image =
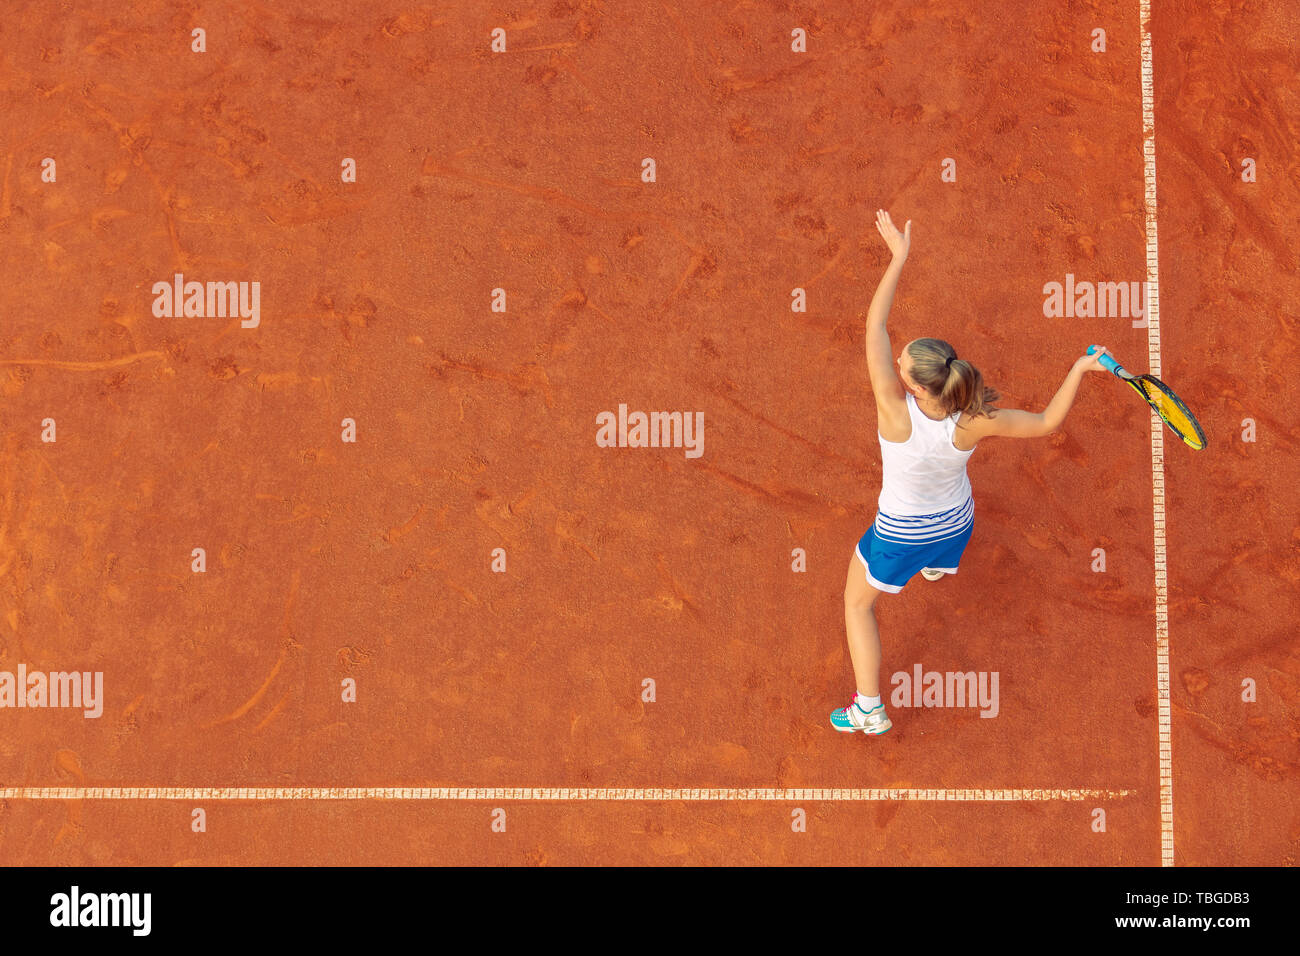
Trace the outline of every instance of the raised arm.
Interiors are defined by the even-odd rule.
[[[893,355],[886,324],[894,296],[910,247],[910,219],[905,225],[905,229],[901,234],[894,226],[887,212],[878,209],[876,227],[892,252],[892,259],[883,276],[871,301],[866,324],[865,347],[869,377],[880,417],[885,418],[896,418],[900,412],[905,415],[904,390],[894,369]]]
[[[1098,360],[1099,356],[1107,351],[1103,348],[1094,355],[1085,355],[1076,360],[1059,389],[1042,413],[1036,413],[1013,409],[1000,409],[992,412],[988,418],[977,418],[972,423],[981,437],[996,436],[1024,438],[1043,437],[1057,430],[1063,423],[1074,402],[1084,374],[1088,371],[1104,371]]]

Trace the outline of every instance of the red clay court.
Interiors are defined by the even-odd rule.
[[[0,861],[10,865],[567,864],[1295,865],[1298,847],[1300,428],[1286,410],[1297,370],[1298,5],[1150,0],[1082,4],[542,2],[531,4],[90,4],[76,16],[21,2],[0,21],[0,238],[5,254],[0,299],[0,673],[102,673],[99,717],[68,706],[0,707]],[[879,602],[886,706],[897,674],[998,674],[996,714],[970,706],[889,706],[894,729],[878,738],[836,734],[826,716],[853,692],[842,605],[845,565],[872,518],[882,475],[862,322],[888,254],[872,226],[877,207],[913,224],[912,251],[888,325],[896,347],[923,334],[949,339],[1011,406],[1040,410],[1083,349],[1100,342],[1133,371],[1160,374],[1194,409],[1209,439],[1204,452],[1183,447],[1120,382],[1089,375],[1063,429],[1037,442],[984,442],[971,459],[976,531],[957,575]],[[1146,318],[1044,315],[1044,285],[1077,280],[1145,284]],[[620,409],[702,420],[699,447],[601,447],[597,417]],[[259,293],[257,314],[158,314],[156,285],[177,277]]]

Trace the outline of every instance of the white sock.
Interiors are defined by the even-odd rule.
[[[881,705],[881,696],[868,697],[856,691],[854,700],[862,710],[868,712]]]

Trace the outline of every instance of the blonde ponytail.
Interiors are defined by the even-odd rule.
[[[955,350],[947,341],[933,338],[920,338],[909,344],[908,351],[913,361],[911,377],[928,390],[948,415],[961,410],[972,416],[987,416],[1000,396],[995,390],[984,385],[981,372],[967,360],[957,358]]]

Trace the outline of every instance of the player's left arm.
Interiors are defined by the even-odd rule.
[[[910,219],[901,233],[894,226],[887,212],[878,209],[876,224],[878,230],[891,250],[892,258],[877,288],[870,305],[866,325],[865,347],[869,376],[881,417],[895,417],[906,414],[905,393],[894,369],[892,349],[887,330],[886,323],[904,264],[910,248]]]

